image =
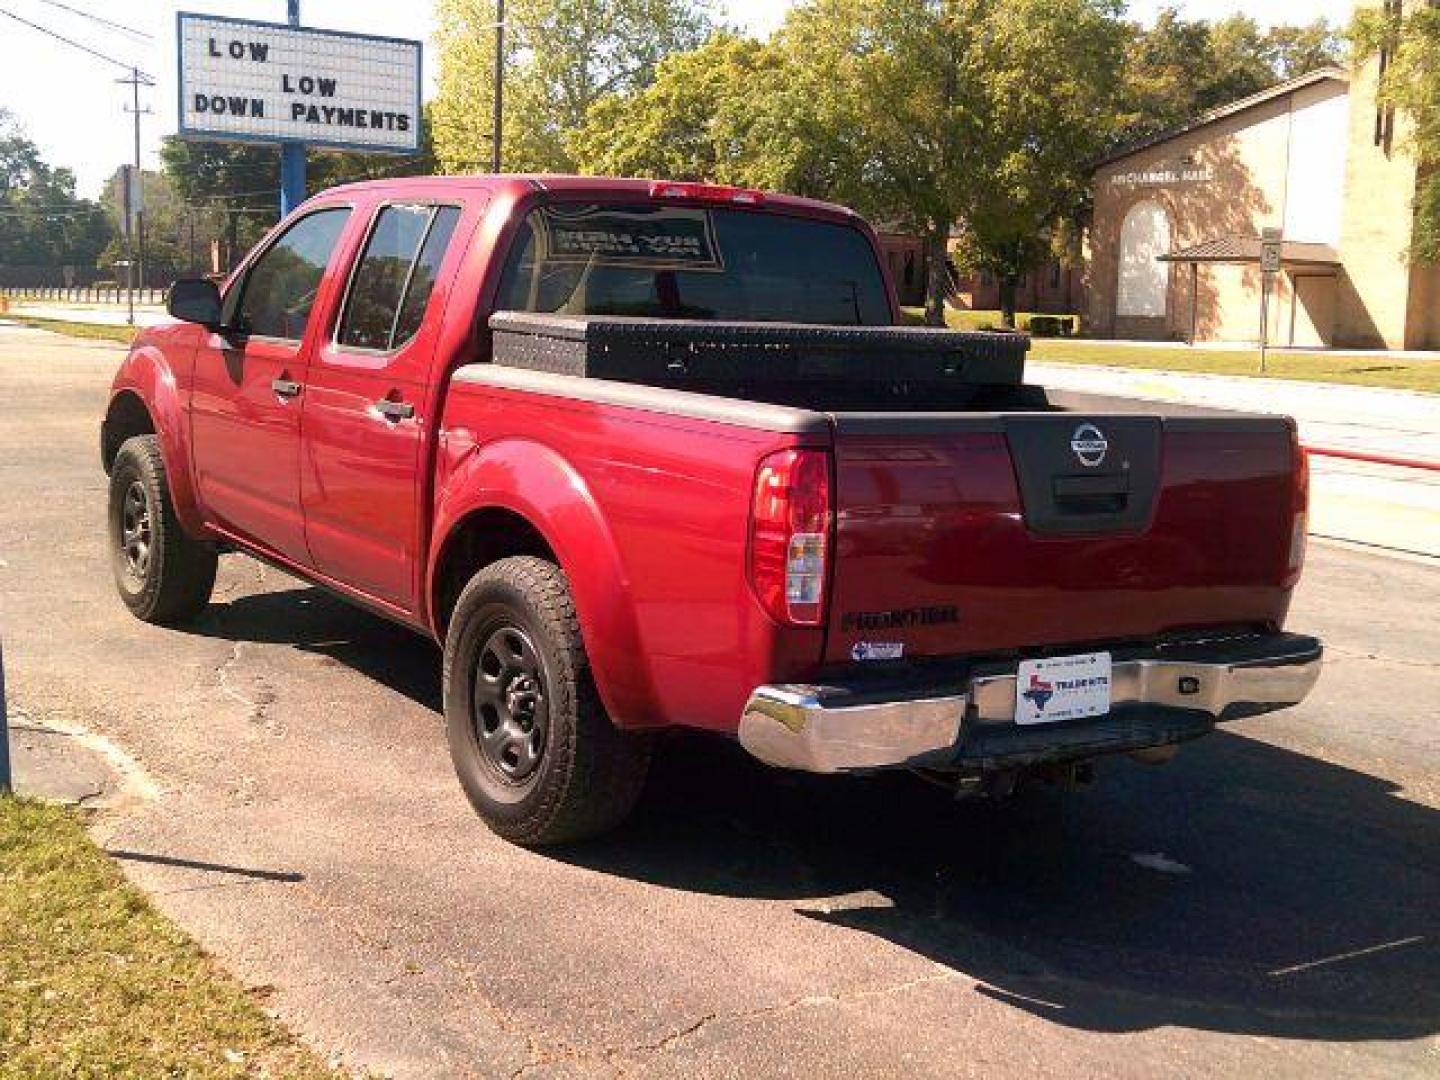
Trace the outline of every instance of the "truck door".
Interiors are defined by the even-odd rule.
[[[408,612],[415,610],[417,569],[421,561],[421,471],[426,465],[425,442],[436,418],[426,415],[439,319],[424,317],[431,306],[443,311],[448,279],[442,269],[462,212],[455,206],[393,203],[379,207],[350,280],[334,335],[318,350],[308,377],[302,427],[302,484],[307,540],[316,568],[326,575]]]
[[[191,422],[195,477],[204,511],[216,524],[300,564],[309,566],[300,501],[299,464],[299,426],[309,353],[315,336],[311,316],[351,211],[348,206],[315,209],[291,224],[247,268],[226,293],[225,320],[239,331],[227,337],[209,333],[197,352],[192,389]]]

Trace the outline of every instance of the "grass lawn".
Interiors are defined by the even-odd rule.
[[[1258,350],[1217,350],[1135,346],[1062,339],[1034,339],[1030,358],[1040,361],[1112,366],[1128,368],[1259,377]],[[1334,383],[1440,393],[1440,354],[1435,360],[1393,359],[1377,354],[1361,355],[1338,353],[1306,354],[1271,351],[1268,356],[1266,378]]]
[[[952,329],[969,331],[984,330],[999,330],[1001,326],[1001,312],[992,310],[960,311],[946,307],[946,325]],[[906,324],[924,325],[924,307],[906,307],[901,309]],[[1017,313],[1016,317],[1017,327],[1022,330],[1027,330],[1034,313]]]
[[[30,801],[0,798],[0,1077],[103,1076],[132,1077],[336,1077],[312,1052],[305,1048],[178,929],[163,918],[89,839],[75,812]]]
[[[71,321],[32,317],[20,312],[12,311],[4,317],[22,325],[45,330],[73,337],[97,340],[112,341],[129,345],[135,336],[136,328],[120,325],[102,325]]]

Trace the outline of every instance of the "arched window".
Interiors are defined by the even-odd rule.
[[[1123,318],[1162,318],[1166,316],[1170,266],[1158,259],[1168,253],[1171,246],[1171,228],[1168,213],[1158,203],[1147,201],[1136,204],[1127,214],[1121,228],[1119,281],[1117,315]]]

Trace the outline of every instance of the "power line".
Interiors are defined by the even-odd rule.
[[[42,25],[23,18],[4,8],[0,8],[0,14],[82,51],[101,60],[139,75],[143,80],[143,85],[154,86],[154,80],[149,74],[139,70],[135,65],[118,60]]]
[[[153,35],[104,18],[74,7],[59,0],[41,0],[41,2],[87,19],[146,41],[153,41]]]

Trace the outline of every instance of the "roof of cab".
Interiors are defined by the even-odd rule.
[[[395,193],[446,190],[484,190],[517,198],[536,192],[548,192],[558,194],[582,194],[600,197],[633,198],[637,196],[649,197],[655,181],[649,179],[540,174],[474,174],[457,176],[429,175],[370,180],[338,186],[316,194],[329,195],[356,193]],[[763,192],[765,207],[790,211],[804,215],[857,219],[858,215],[850,209],[838,204],[781,193]]]

